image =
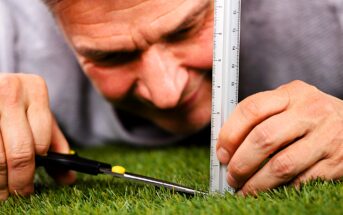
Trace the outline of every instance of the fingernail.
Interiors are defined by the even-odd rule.
[[[229,154],[227,150],[221,147],[217,150],[217,155],[218,159],[221,163],[226,164],[229,162]]]
[[[227,177],[226,177],[228,184],[229,185],[234,188],[237,189],[238,188],[238,184],[235,179],[234,179],[230,173],[231,172],[227,172]]]

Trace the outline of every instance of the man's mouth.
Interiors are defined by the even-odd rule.
[[[178,108],[186,109],[189,108],[195,104],[197,99],[198,98],[200,89],[206,77],[206,73],[202,73],[202,74],[196,77],[194,77],[193,82],[194,83],[190,83],[189,86],[187,86],[188,89],[192,89],[190,90],[186,90],[180,101]]]
[[[192,106],[195,102],[198,96],[198,89],[195,89],[194,92],[193,92],[183,99],[178,106],[180,108],[188,108]]]

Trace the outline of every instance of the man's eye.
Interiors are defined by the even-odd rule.
[[[134,51],[136,52],[124,52],[114,53],[104,54],[93,59],[92,60],[94,64],[101,66],[107,66],[122,65],[126,63],[128,63],[135,60],[140,57],[140,52],[138,51]]]
[[[176,35],[184,35],[189,33],[195,28],[192,26],[188,27],[187,27],[180,30],[174,33]]]
[[[175,42],[186,39],[187,38],[196,30],[196,27],[194,26],[189,26],[176,31],[166,37],[166,41],[171,42]]]

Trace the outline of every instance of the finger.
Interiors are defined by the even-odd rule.
[[[309,169],[299,175],[293,180],[292,184],[297,187],[300,187],[300,185],[309,181],[314,180],[319,178],[323,180],[341,180],[343,176],[343,165],[342,161],[338,162],[337,163],[338,160],[325,159],[317,163]]]
[[[21,104],[17,103],[10,106],[6,106],[3,111],[1,115],[1,128],[3,140],[5,148],[7,162],[8,174],[8,184],[9,192],[18,194],[22,195],[26,195],[33,192],[33,180],[35,167],[34,150],[34,143],[30,127],[27,121],[25,107]]]
[[[51,126],[52,131],[51,140],[50,150],[56,152],[67,154],[70,152],[70,148],[68,143],[65,137],[59,127],[55,119],[53,117]]]
[[[325,156],[325,158],[314,165],[310,168],[298,175],[296,179],[291,183],[298,186],[302,183],[306,182],[313,179],[320,178],[324,180],[338,180],[343,179],[343,155],[342,132],[341,125],[334,126],[330,120],[326,120],[328,121],[321,126],[320,132],[316,133],[318,139],[324,137],[325,139],[321,141],[323,147],[328,151]]]
[[[259,93],[249,97],[244,100],[238,104],[234,111],[228,120],[224,125],[220,132],[217,147],[217,154],[218,158],[221,163],[228,163],[230,159],[230,155],[232,156],[240,144],[255,126],[266,119],[274,115],[282,112],[286,110],[288,106],[289,102],[289,96],[286,88],[282,88],[271,91],[268,91]]]
[[[5,150],[4,148],[1,133],[0,135],[0,201],[6,200],[7,199],[9,194],[8,189],[7,176],[7,172],[6,155]]]
[[[54,118],[53,120],[52,118],[52,136],[51,141],[50,150],[56,152],[68,154],[70,152],[70,148],[68,143],[65,137],[59,128],[57,123]],[[68,185],[74,183],[76,179],[76,175],[75,172],[71,171],[58,170],[54,169],[47,169],[48,172],[58,183]]]
[[[33,191],[34,161],[34,155],[33,140],[30,128],[29,127],[26,116],[26,102],[24,99],[24,93],[22,87],[21,79],[17,76],[11,75],[1,75],[0,80],[0,101],[1,105],[0,108],[0,124],[2,139],[2,144],[6,159],[7,165],[7,181],[8,191],[12,193],[16,192],[17,194],[25,195]]]
[[[327,169],[327,168],[331,167],[328,164],[322,161],[320,161],[320,162],[316,164],[308,170],[300,174],[290,183],[296,187],[300,187],[300,185],[309,181],[319,178],[324,180],[328,180],[332,174],[331,170]]]
[[[265,191],[286,183],[290,181],[299,174],[312,166],[321,159],[325,157],[325,150],[319,147],[319,144],[314,144],[317,142],[313,137],[317,135],[312,135],[311,138],[304,138],[291,145],[277,154],[260,170],[247,181],[241,189],[244,194],[255,194],[261,191]]]
[[[250,178],[267,158],[273,153],[284,147],[295,140],[297,138],[304,136],[307,131],[308,126],[305,120],[296,120],[299,118],[295,112],[287,111],[274,116],[273,116],[256,126],[249,134],[236,151],[228,165],[228,174],[230,174],[228,183],[234,188],[238,188],[245,183],[248,178]],[[294,120],[288,120],[290,119],[296,119]]]
[[[28,94],[28,101],[29,105],[27,111],[27,116],[29,124],[31,128],[32,133],[35,145],[35,153],[41,155],[45,155],[48,151],[51,140],[52,126],[51,127],[52,121],[52,116],[49,107],[49,101],[47,88],[45,82],[41,77],[32,75],[30,78],[29,85],[26,81],[24,85],[24,89]],[[31,86],[35,86],[34,88]]]

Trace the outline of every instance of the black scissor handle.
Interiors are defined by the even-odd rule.
[[[100,173],[101,173],[100,168],[104,168],[111,169],[111,165],[109,164],[104,163],[80,157],[76,154],[64,154],[53,152],[48,152],[47,156],[42,156],[36,155],[35,159],[36,165],[36,167],[43,166],[51,169],[55,168],[59,169],[72,170],[88,174],[96,175]]]

